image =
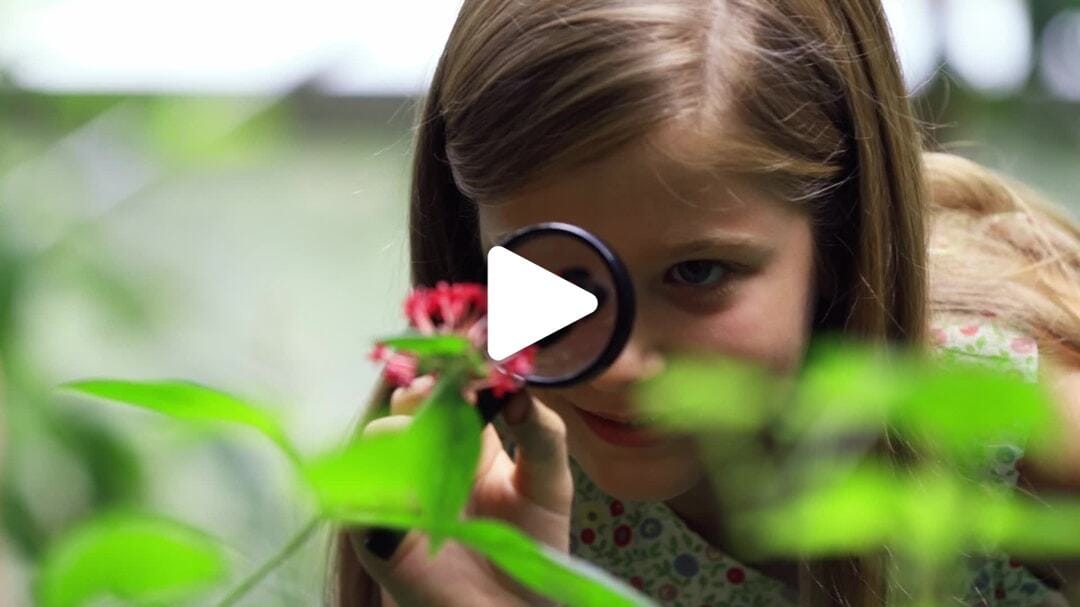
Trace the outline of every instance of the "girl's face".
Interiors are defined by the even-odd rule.
[[[480,229],[485,251],[509,231],[539,222],[560,221],[579,225],[603,238],[624,261],[636,287],[637,317],[627,346],[611,367],[593,380],[567,388],[530,389],[532,395],[565,419],[569,452],[594,482],[611,496],[631,500],[667,500],[687,492],[704,479],[694,442],[685,436],[668,436],[645,446],[621,446],[604,440],[587,425],[581,411],[622,419],[635,416],[630,399],[631,384],[662,370],[666,354],[692,351],[717,353],[758,363],[781,372],[799,368],[809,336],[813,300],[813,242],[808,216],[789,205],[716,172],[686,166],[663,152],[665,140],[656,139],[657,145],[635,143],[601,160],[536,183],[503,200],[479,206]]]

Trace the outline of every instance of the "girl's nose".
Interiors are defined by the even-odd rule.
[[[624,392],[634,383],[648,378],[661,372],[664,366],[664,359],[659,352],[632,336],[618,357],[609,368],[594,378],[590,383],[594,388],[600,391],[614,393]]]

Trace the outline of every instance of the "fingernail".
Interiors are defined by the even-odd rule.
[[[388,529],[376,528],[370,530],[366,535],[364,542],[364,547],[373,554],[383,560],[389,560],[400,543],[401,539],[401,534],[394,530]]]

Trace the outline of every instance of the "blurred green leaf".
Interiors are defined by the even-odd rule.
[[[910,379],[910,394],[895,412],[894,421],[897,428],[907,436],[919,440],[927,450],[939,450],[963,462],[977,461],[984,457],[985,445],[991,440],[1041,438],[1050,433],[1053,410],[1042,386],[1012,375],[969,364],[928,365],[919,369]]]
[[[445,535],[453,530],[443,523],[429,523],[420,514],[418,510],[414,512],[384,508],[365,508],[361,506],[354,509],[344,509],[326,513],[326,518],[333,521],[350,526],[371,527],[382,527],[400,530],[415,529],[428,532],[435,527],[439,527],[441,533]]]
[[[584,560],[574,558],[537,542],[512,526],[493,520],[472,520],[459,523],[448,534],[454,538],[484,555],[509,575],[525,586],[554,600],[558,603],[574,607],[594,607],[652,605],[649,600],[602,569]]]
[[[814,353],[799,381],[798,396],[794,407],[784,413],[782,433],[789,439],[804,433],[833,433],[866,430],[882,430],[888,422],[890,414],[903,400],[910,390],[909,382],[902,376],[903,360],[867,348],[833,342],[815,345]]]
[[[18,297],[26,280],[30,259],[25,255],[17,251],[6,239],[0,238],[0,353],[7,355],[7,351],[11,346],[11,341],[16,324],[16,307]]]
[[[299,462],[298,453],[286,436],[279,422],[271,414],[236,397],[195,383],[183,381],[165,381],[147,382],[120,380],[99,379],[77,381],[64,384],[60,387],[87,395],[103,398],[152,410],[181,419],[199,422],[226,422],[246,426],[260,432],[280,448],[293,462]]]
[[[413,334],[404,335],[380,339],[376,341],[394,350],[405,351],[421,356],[453,356],[462,354],[472,347],[470,343],[465,337],[457,335],[438,335],[428,336]]]
[[[226,560],[221,547],[210,537],[183,524],[155,517],[112,514],[98,518],[74,530],[51,549],[45,559],[36,585],[38,600],[43,607],[72,607],[88,604],[95,599],[114,597],[140,604],[157,603],[173,603],[199,593],[223,578],[226,572]]]
[[[418,516],[420,502],[417,487],[418,470],[421,464],[420,453],[413,448],[415,444],[406,429],[396,433],[386,433],[356,438],[343,448],[317,458],[305,466],[305,477],[315,493],[322,511],[331,517],[341,516],[348,511],[362,511],[374,513],[393,513],[399,515]]]
[[[433,555],[444,540],[454,538],[482,553],[510,575],[527,586],[568,605],[634,605],[649,604],[630,589],[588,563],[579,561],[540,545],[511,526],[495,521],[459,521],[460,513],[471,492],[480,446],[482,425],[477,411],[459,394],[460,369],[452,369],[445,373],[410,425],[399,433],[384,433],[358,439],[339,452],[321,458],[307,467],[306,475],[329,518],[356,525],[422,530],[430,536]]]
[[[470,494],[480,449],[481,420],[476,410],[463,399],[458,389],[459,371],[449,370],[440,380],[409,425],[404,430],[357,437],[343,448],[319,458],[305,466],[305,477],[314,490],[322,510],[329,516],[341,516],[348,512],[363,512],[406,517],[423,516],[425,528],[433,530],[432,552],[436,551],[442,526],[456,521]]]
[[[971,541],[970,517],[972,510],[978,509],[978,502],[968,499],[974,484],[964,480],[952,470],[935,469],[922,469],[896,486],[895,505],[888,509],[896,513],[893,535],[890,542],[894,549],[902,552],[925,566],[942,567],[948,562],[960,556],[961,552]]]
[[[884,546],[921,567],[942,568],[969,551],[1047,558],[1074,558],[1080,554],[1080,502],[1059,500],[1034,500],[1018,496],[1007,488],[978,484],[946,468],[925,467],[902,478],[884,468],[867,465],[833,484],[814,486],[788,503],[745,515],[738,525],[751,533],[754,545],[771,554],[825,556],[872,552]]]
[[[137,284],[132,278],[117,269],[114,261],[103,259],[100,251],[86,251],[87,247],[83,246],[79,251],[67,254],[61,262],[56,264],[58,272],[72,284],[80,287],[91,296],[93,303],[101,306],[102,310],[128,328],[145,330],[149,327],[152,314],[148,293],[144,292],[145,286]]]
[[[897,523],[898,512],[896,505],[901,497],[895,477],[890,471],[878,466],[866,465],[823,485],[815,485],[787,503],[763,509],[755,513],[748,513],[738,525],[753,538],[753,545],[770,554],[821,556],[840,555],[873,551],[889,542]]]
[[[417,471],[418,491],[424,516],[433,521],[456,521],[469,498],[480,453],[482,424],[477,409],[467,403],[461,393],[462,371],[450,369],[441,378],[411,424],[407,433],[411,448],[420,455]],[[442,540],[437,530],[431,537],[431,553],[436,552]]]
[[[893,545],[928,566],[941,566],[949,560],[972,551],[983,553],[1003,552],[1015,556],[1028,556],[1036,558],[1075,557],[1080,555],[1080,502],[1061,499],[1033,498],[1018,494],[1010,487],[974,482],[948,469],[925,468],[907,480],[903,493],[902,512]]]
[[[14,482],[12,471],[3,471],[3,483],[0,486],[0,520],[2,520],[5,539],[12,542],[23,554],[36,561],[42,554],[42,547],[46,543],[47,533],[30,507]]]
[[[1050,558],[1076,558],[1080,553],[1080,502],[1058,498],[1034,500],[1017,496],[1011,493],[998,492],[989,496],[975,495],[977,505],[970,512],[973,533],[980,548],[987,550],[1000,550],[1017,557]]]
[[[655,416],[658,423],[672,429],[682,431],[705,431],[722,430],[742,432],[759,430],[773,415],[786,383],[755,366],[727,358],[681,357],[670,360],[663,372],[638,384],[635,393],[636,401],[648,415]]]
[[[617,605],[653,605],[650,601],[619,580],[590,562],[554,550],[540,543],[517,528],[502,521],[486,519],[475,519],[463,521],[435,521],[415,515],[356,510],[342,513],[335,517],[339,522],[365,527],[378,526],[399,529],[417,529],[426,533],[456,540],[488,558],[494,564],[523,585],[570,607],[583,607]]]
[[[85,415],[66,411],[49,417],[49,429],[86,470],[92,483],[93,503],[95,508],[115,507],[134,501],[141,492],[143,479],[142,467],[134,450],[124,438],[100,422]]]

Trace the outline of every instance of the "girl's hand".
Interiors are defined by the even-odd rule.
[[[516,447],[514,461],[507,455],[493,426],[489,423],[483,430],[481,453],[476,471],[474,489],[466,508],[466,516],[497,518],[514,525],[537,540],[563,552],[568,552],[573,482],[568,464],[564,422],[555,412],[530,397],[523,389],[504,407],[502,414]],[[387,561],[363,548],[363,530],[357,530],[353,542],[360,562],[382,589],[383,605],[413,606],[534,605],[554,605],[506,576],[483,557],[449,539],[433,559],[428,556],[428,538],[418,531],[410,531]],[[433,387],[435,378],[421,375],[407,387],[394,389],[390,403],[391,415],[371,422],[364,430],[364,435],[399,430],[410,422],[413,414]],[[475,394],[468,394],[469,401],[475,402]]]

